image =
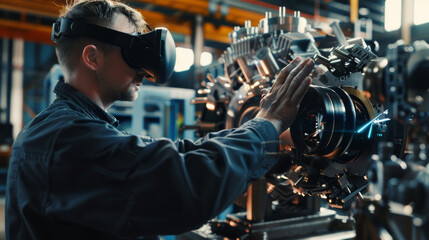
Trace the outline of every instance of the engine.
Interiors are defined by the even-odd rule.
[[[338,22],[331,22],[332,36],[312,27],[298,12],[288,16],[284,7],[280,7],[278,17],[268,13],[255,27],[248,20],[243,27],[237,27],[229,34],[230,44],[218,61],[224,66],[224,74],[216,76],[209,74],[199,90],[200,97],[194,99],[193,104],[204,104],[201,118],[197,122],[198,131],[203,135],[207,132],[236,127],[253,118],[259,110],[262,89],[271,88],[280,70],[296,57],[313,58],[323,73],[313,72],[313,82],[301,103],[297,117],[291,126],[281,137],[280,152],[274,154],[280,157],[279,163],[261,179],[252,184],[248,191],[235,201],[235,212],[224,222],[215,220],[210,224],[212,233],[226,237],[255,239],[267,237],[271,239],[286,239],[311,234],[319,234],[323,229],[330,232],[334,231],[363,236],[365,230],[362,219],[374,219],[375,215],[367,211],[369,207],[380,206],[392,199],[405,204],[419,202],[419,209],[427,209],[423,202],[408,195],[401,197],[406,193],[421,190],[420,196],[428,192],[428,182],[427,159],[415,162],[417,158],[424,158],[428,139],[428,106],[427,80],[422,90],[417,77],[427,76],[429,47],[424,41],[411,45],[398,44],[390,46],[387,57],[376,56],[377,43],[359,38],[346,38],[340,28]],[[413,150],[413,158],[406,154],[407,140]],[[401,179],[407,179],[407,186],[399,188]],[[408,157],[413,160],[409,163],[404,160]],[[350,217],[354,213],[361,218]]]

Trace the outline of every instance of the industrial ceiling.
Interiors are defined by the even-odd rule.
[[[296,11],[301,11],[301,16],[315,22],[327,22],[336,19],[347,22],[355,15],[372,19],[374,24],[374,31],[383,31],[384,5],[385,0],[343,0],[337,1],[325,0],[205,0],[129,0],[124,2],[138,9],[152,27],[166,26],[173,33],[187,36],[192,35],[194,21],[196,16],[200,15],[204,17],[204,36],[206,40],[224,43],[228,43],[228,33],[232,32],[234,26],[243,26],[246,19],[251,21],[252,25],[256,26],[260,19],[264,18],[267,11],[277,14],[278,6],[286,6],[289,15]],[[17,38],[22,38],[27,41],[46,43],[51,43],[50,38],[51,26],[57,17],[62,6],[71,0],[0,0],[0,37]],[[360,15],[358,9],[364,9]]]

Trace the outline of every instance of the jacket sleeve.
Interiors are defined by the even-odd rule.
[[[160,139],[155,140],[131,135],[126,135],[105,123],[93,120],[75,120],[62,130],[57,139],[49,173],[49,195],[45,213],[51,217],[75,224],[80,224],[101,231],[127,237],[158,234],[174,234],[197,228],[218,214],[247,189],[252,180],[259,178],[275,164],[276,158],[266,156],[266,152],[277,151],[278,135],[273,125],[268,121],[261,119],[253,119],[239,128],[212,133],[197,141]]]

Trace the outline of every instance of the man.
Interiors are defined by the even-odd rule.
[[[246,189],[252,181],[259,178],[275,164],[276,158],[267,156],[266,152],[276,152],[279,135],[289,127],[295,117],[299,104],[311,81],[309,75],[314,66],[314,61],[297,59],[281,71],[275,84],[260,102],[261,110],[255,119],[249,121],[239,128],[209,134],[195,142],[184,140],[155,139],[131,135],[117,130],[117,120],[106,111],[115,100],[135,100],[142,83],[142,72],[132,67],[125,61],[120,47],[84,36],[76,37],[64,36],[57,40],[56,52],[64,75],[64,81],[59,81],[55,89],[57,100],[24,127],[14,143],[11,157],[7,183],[7,193],[6,232],[9,239],[140,239],[161,234],[176,234],[196,228],[218,214]],[[145,30],[145,24],[140,14],[126,5],[109,0],[94,0],[81,2],[66,9],[62,17],[76,19],[131,35]]]

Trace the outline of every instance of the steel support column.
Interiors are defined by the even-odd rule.
[[[13,48],[13,41],[12,39],[8,39],[7,50],[6,65],[7,63],[6,70],[6,82],[7,80],[6,87],[6,123],[10,123],[11,103],[11,98],[12,92],[11,94],[12,86],[12,68],[13,68],[12,64],[13,58],[12,60]]]
[[[414,1],[412,0],[402,0],[402,12],[401,33],[401,37],[404,41],[405,44],[410,44],[411,42],[411,28],[413,24],[413,15]]]
[[[9,113],[10,117],[10,121],[13,125],[13,134],[14,140],[23,126],[23,102],[24,98],[23,91],[23,76],[24,54],[24,42],[21,38],[13,41],[13,51],[11,55],[13,57],[11,63],[11,85],[10,106]]]
[[[193,39],[194,60],[194,65],[196,68],[200,66],[201,53],[203,52],[204,42],[204,19],[202,15],[197,15],[195,18],[193,33]]]
[[[11,80],[11,67],[12,55],[11,57],[12,51],[12,40],[8,39],[1,39],[1,65],[0,86],[1,84],[0,91],[0,123],[10,123],[10,110]]]

